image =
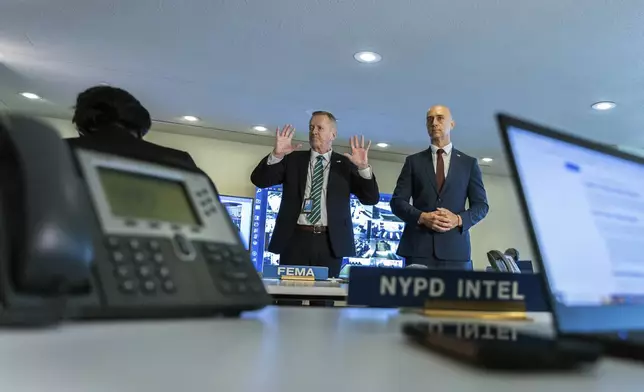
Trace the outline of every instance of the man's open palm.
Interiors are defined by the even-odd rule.
[[[364,169],[368,167],[368,151],[372,142],[370,140],[365,148],[364,136],[362,136],[360,140],[358,136],[352,136],[350,140],[351,152],[343,154],[354,164],[360,169]]]
[[[292,125],[288,124],[281,129],[277,128],[276,133],[276,138],[275,147],[273,153],[277,158],[281,158],[300,148],[303,145],[300,143],[293,146],[292,140],[295,133],[295,129]]]

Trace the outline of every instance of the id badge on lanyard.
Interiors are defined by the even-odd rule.
[[[310,214],[312,211],[312,199],[310,198],[306,198],[304,201],[302,209],[302,213],[305,214]]]

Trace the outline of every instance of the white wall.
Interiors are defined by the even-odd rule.
[[[148,141],[189,152],[200,168],[210,176],[221,194],[254,197],[254,188],[249,179],[250,173],[262,157],[270,152],[271,147],[239,143],[208,138],[152,131],[146,138]],[[528,245],[527,233],[519,209],[518,201],[511,182],[508,177],[488,175],[483,175],[490,206],[490,211],[487,217],[472,229],[472,257],[476,269],[484,269],[487,265],[486,252],[491,249],[504,250],[509,247],[515,247],[520,251],[523,259],[532,259],[532,252]],[[384,193],[392,193],[402,164],[392,162],[371,160],[371,164],[378,179],[380,190]],[[63,120],[47,119],[64,137],[72,137],[77,135],[71,123]]]

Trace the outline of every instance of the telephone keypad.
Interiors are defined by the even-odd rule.
[[[123,293],[130,294],[134,293],[136,289],[136,283],[132,280],[127,279],[129,280],[125,280],[120,283],[119,288]]]
[[[151,276],[152,274],[152,270],[150,267],[146,266],[140,266],[137,271],[140,277],[143,278],[147,278]]]
[[[158,241],[154,240],[151,240],[149,243],[149,249],[153,251],[157,251],[160,249],[160,245]]]
[[[205,251],[208,253],[212,253],[217,251],[218,250],[218,246],[215,244],[209,243],[205,245]]]
[[[157,270],[158,275],[163,278],[167,278],[170,274],[170,270],[167,267],[163,266]]]
[[[164,259],[163,254],[159,253],[155,253],[153,256],[153,260],[158,264],[159,264],[163,263]]]
[[[145,254],[142,252],[135,252],[133,256],[135,262],[140,264],[141,263],[145,262],[146,260]]]
[[[219,263],[224,261],[224,259],[222,255],[215,253],[216,254],[211,254],[206,256],[208,261],[216,263]]]
[[[140,244],[138,240],[134,239],[132,239],[129,241],[129,245],[132,250],[138,250],[140,248]]]
[[[236,295],[241,295],[246,294],[250,289],[254,292],[260,292],[263,288],[260,281],[253,281],[250,276],[247,267],[243,263],[248,257],[245,250],[236,246],[226,245],[222,244],[206,243],[202,248],[214,279],[221,292],[225,294]]]
[[[119,251],[114,251],[112,254],[112,260],[117,263],[120,263],[124,261],[125,257],[123,253]]]
[[[116,276],[119,277],[123,278],[128,277],[131,275],[131,271],[130,270],[127,266],[121,265],[116,268],[115,271]]]
[[[248,276],[245,272],[239,271],[227,271],[223,274],[229,279],[234,280],[244,280],[248,278]]]
[[[219,282],[217,282],[218,289],[219,288],[224,294],[228,294],[232,293],[233,289],[233,285],[230,282],[223,280]]]
[[[165,263],[164,251],[159,240],[153,239],[121,238],[109,237],[106,240],[107,247],[112,250],[110,254],[114,265],[113,273],[117,280],[118,289],[121,293],[129,295],[144,294],[149,295],[158,293],[161,288],[165,294],[171,295],[177,292],[176,284],[172,279],[172,270]]]
[[[144,292],[148,293],[152,293],[155,292],[156,288],[156,284],[154,281],[150,280],[147,280],[143,282],[143,288]]]
[[[184,237],[163,239],[120,237],[106,237],[106,246],[112,261],[111,271],[115,279],[115,287],[121,295],[138,296],[140,301],[156,301],[158,297],[172,296],[180,302],[184,293],[194,292],[194,287],[180,288],[188,276],[198,270],[199,263],[189,263],[176,257],[181,253],[187,252],[195,255],[195,260],[205,261],[207,269],[214,285],[214,289],[225,296],[238,297],[262,292],[263,284],[254,273],[254,269],[248,263],[248,252],[240,246],[206,242],[193,242]]]
[[[112,249],[115,249],[119,247],[120,246],[120,242],[118,238],[112,237],[108,237],[108,238],[106,241],[108,247]]]
[[[172,293],[176,291],[176,288],[174,282],[171,280],[165,280],[163,283],[163,288],[166,292],[171,293]]]

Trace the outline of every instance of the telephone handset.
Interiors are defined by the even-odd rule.
[[[504,253],[499,252],[501,251],[496,250],[492,250],[487,253],[488,260],[491,266],[497,271],[502,272],[521,273],[521,272],[513,256],[518,253],[513,249],[509,249]]]
[[[186,317],[219,314],[238,315],[241,311],[259,309],[270,303],[270,299],[225,209],[220,203],[214,186],[204,173],[87,149],[70,149],[51,128],[33,119],[10,115],[0,126],[0,284],[1,315],[19,324],[29,323],[30,317],[11,317],[9,310],[33,307],[43,314],[64,312],[65,317],[78,319],[93,318]]]
[[[2,306],[0,319],[17,324],[37,322],[39,317],[22,312],[28,308],[41,315],[49,314],[43,307],[52,310],[50,302],[55,300],[59,308],[64,308],[65,296],[87,290],[91,272],[90,267],[93,256],[93,241],[90,232],[92,214],[81,184],[76,177],[71,153],[55,132],[45,124],[24,116],[10,115],[0,117],[0,299]]]

